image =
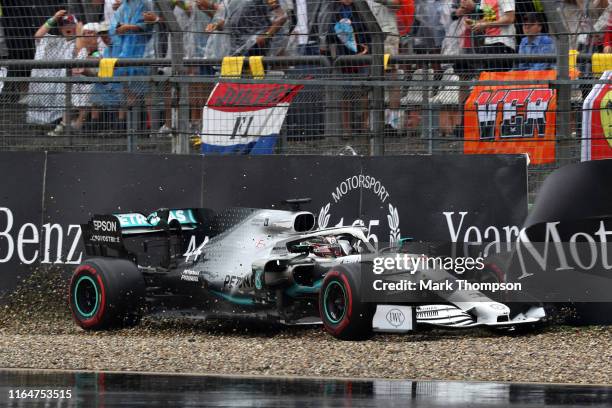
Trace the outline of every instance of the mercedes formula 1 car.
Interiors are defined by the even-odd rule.
[[[137,213],[94,216],[88,223],[82,226],[86,260],[76,268],[70,283],[70,306],[75,321],[84,329],[99,329],[135,325],[145,313],[168,311],[206,319],[257,319],[289,325],[322,323],[328,332],[340,339],[364,339],[374,331],[406,333],[424,325],[447,327],[491,326],[508,328],[540,321],[544,315],[542,307],[534,306],[517,310],[479,294],[467,298],[453,298],[453,293],[433,304],[365,301],[362,289],[362,268],[377,250],[366,238],[364,228],[357,226],[317,229],[314,214],[294,208],[290,211],[235,208],[220,212],[203,209],[159,210],[148,216]],[[301,200],[293,200],[293,206]]]

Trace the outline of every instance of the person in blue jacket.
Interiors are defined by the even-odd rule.
[[[151,0],[123,0],[120,6],[114,14],[110,23],[110,28],[109,33],[112,40],[111,58],[144,58],[152,36],[153,24],[148,24],[145,20],[145,14],[153,11],[153,6]],[[142,82],[130,82],[124,83],[124,89],[130,106],[134,104],[136,100],[140,99],[147,91],[146,83]],[[115,76],[143,76],[149,74],[149,67],[119,67],[115,69]]]
[[[523,31],[525,35],[521,41],[519,48],[519,54],[533,54],[537,55],[544,54],[551,54],[555,53],[555,44],[553,39],[546,34],[542,34],[543,26],[542,18],[536,13],[530,13],[525,16],[523,20]],[[521,62],[518,67],[519,70],[547,70],[556,68],[554,64],[545,62]]]

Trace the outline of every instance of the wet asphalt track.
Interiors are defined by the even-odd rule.
[[[105,408],[120,407],[196,407],[201,406],[230,407],[372,407],[483,407],[575,407],[591,406],[612,407],[612,387],[595,386],[464,382],[381,380],[327,380],[288,378],[263,378],[145,374],[0,370],[0,407],[46,407],[51,408],[86,407]],[[9,389],[41,389],[71,390],[72,399],[51,400],[9,399]]]

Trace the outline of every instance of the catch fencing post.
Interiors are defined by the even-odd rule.
[[[569,37],[566,26],[562,23],[561,3],[557,2],[543,1],[542,4],[551,28],[557,39],[557,80],[562,82],[556,84],[554,88],[557,90],[556,138],[558,140],[557,147],[557,164],[560,166],[571,162],[572,148],[573,142],[571,139],[570,124],[571,112],[571,89],[569,67]]]
[[[127,152],[132,153],[136,151],[137,139],[140,132],[140,123],[142,111],[140,103],[128,108],[127,115],[126,131],[127,135],[126,141],[127,143]]]
[[[71,147],[73,143],[73,136],[72,138],[73,133],[70,120],[70,116],[65,114],[72,111],[73,107],[72,102],[72,82],[68,82],[65,87],[65,98],[64,100],[65,104],[65,108],[64,113],[61,119],[62,122],[64,122],[64,117],[68,116],[68,123],[65,123],[65,127],[64,130],[68,137],[68,143]],[[71,79],[72,76],[72,69],[66,69],[66,76]]]
[[[189,125],[190,117],[189,94],[188,82],[181,82],[177,84],[173,82],[174,91],[173,94],[173,100],[178,102],[178,113],[173,115],[172,126],[179,133],[173,137],[172,152],[176,154],[188,154],[190,150],[189,147]],[[171,57],[172,76],[180,77],[186,75],[186,71],[184,63],[183,33],[173,13],[173,8],[168,1],[156,0],[156,3],[159,8],[170,33],[170,41],[172,50]],[[178,101],[176,100],[178,92]]]
[[[337,144],[341,141],[342,125],[342,114],[340,108],[341,103],[340,98],[342,88],[334,84],[330,80],[330,85],[324,86],[325,94],[325,125],[324,134],[327,140],[331,142],[332,145]],[[335,65],[330,70],[332,77],[336,75],[338,71]]]
[[[366,27],[372,38],[371,49],[372,62],[370,66],[370,78],[376,81],[384,81],[384,43],[385,37],[373,14],[365,0],[356,0],[355,5],[357,9],[365,19]],[[383,85],[378,86],[372,86],[372,91],[369,106],[372,133],[370,137],[370,154],[373,156],[380,156],[384,155],[384,133],[385,111],[385,89]]]

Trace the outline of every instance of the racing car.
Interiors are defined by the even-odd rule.
[[[471,293],[466,297],[451,293],[436,303],[367,301],[363,292],[364,268],[379,251],[366,237],[367,230],[360,225],[317,229],[314,214],[298,209],[305,200],[288,200],[291,210],[235,208],[217,212],[206,209],[160,209],[147,216],[140,213],[95,215],[82,227],[86,258],[74,271],[70,284],[70,308],[76,324],[89,331],[136,325],[144,314],[173,311],[182,315],[208,319],[251,319],[288,325],[322,324],[329,333],[338,339],[355,340],[368,338],[374,331],[404,333],[426,325],[442,327],[467,327],[482,326],[511,328],[540,321],[544,316],[543,308],[536,306],[522,307],[515,310],[480,293]],[[435,276],[416,275],[418,279],[436,279]],[[434,271],[443,275],[447,271]]]

